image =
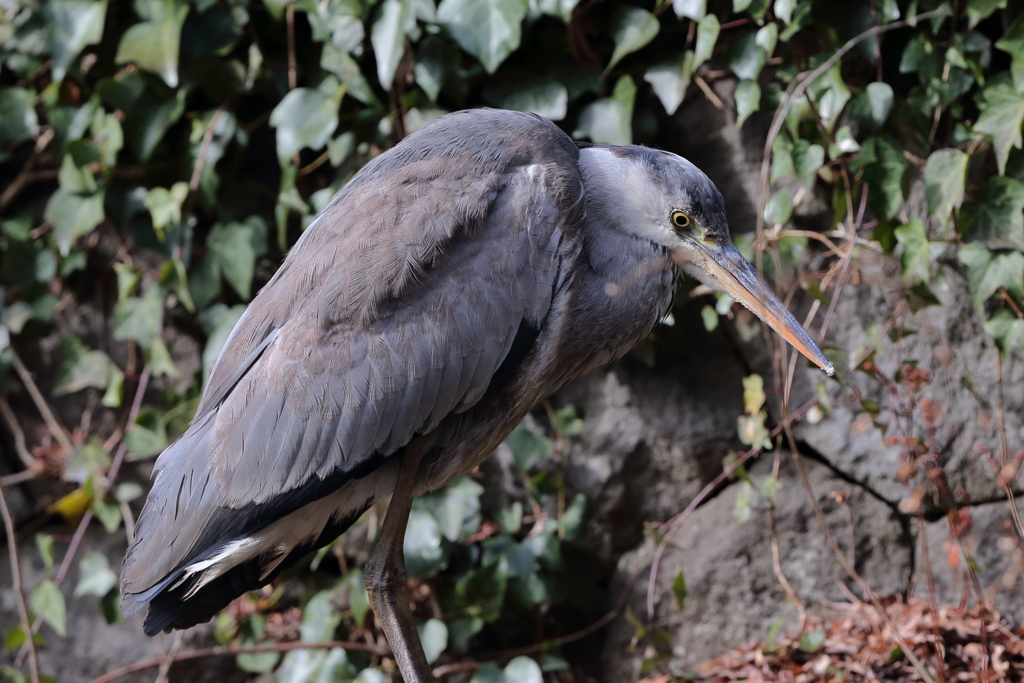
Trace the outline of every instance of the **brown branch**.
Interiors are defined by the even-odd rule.
[[[36,139],[34,147],[24,165],[15,178],[0,195],[0,212],[7,208],[25,186],[36,179],[31,173],[32,169],[41,153],[47,146],[54,136],[54,130],[50,127],[45,127]]]
[[[294,0],[289,0],[286,7],[287,50],[288,62],[288,76],[289,90],[294,90],[297,86],[297,71],[295,47],[294,20]]]
[[[997,398],[998,402],[998,425],[1000,440],[1000,480],[1005,469],[1010,465],[1010,457],[1006,432],[1005,421],[1004,396],[1002,373],[1002,362],[1001,351],[996,347]],[[1011,515],[1021,548],[1024,550],[1024,525],[1016,505],[1015,497],[1010,481],[1003,481],[1002,487],[1008,499]]]
[[[0,488],[0,511],[2,515],[6,533],[8,549],[12,573],[13,587],[16,598],[21,627],[26,637],[25,646],[28,650],[31,683],[39,683],[40,677],[38,657],[33,638],[34,633],[31,624],[23,590],[18,552],[13,521],[1,486]]]
[[[157,678],[154,683],[167,683],[170,669],[174,662],[176,656],[182,644],[184,635],[184,631],[178,631],[175,635],[170,649],[165,657],[164,662],[160,665]]]
[[[70,456],[74,448],[67,431],[60,423],[50,408],[31,375],[12,345],[7,350],[17,373],[47,425],[49,431],[51,435],[65,451],[66,456]]]
[[[383,656],[392,654],[389,648],[357,642],[343,641],[334,641],[318,643],[308,643],[297,641],[291,642],[241,647],[218,646],[182,652],[174,655],[174,662],[211,657],[233,656],[240,654],[254,654],[270,652],[285,652],[302,649],[330,649],[339,648],[351,651],[361,651]],[[117,669],[92,680],[91,683],[106,683],[136,672],[159,666],[167,659],[167,655],[160,655],[136,662]]]
[[[27,470],[32,471],[38,467],[38,461],[31,454],[28,450],[24,433],[19,424],[5,396],[0,393],[0,414],[6,427],[10,430],[14,438],[15,450],[25,466]]]

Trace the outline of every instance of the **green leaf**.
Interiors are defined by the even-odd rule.
[[[143,296],[130,298],[118,304],[115,308],[115,319],[114,338],[120,340],[136,340],[144,349],[148,349],[159,332],[162,324],[165,294],[163,288],[153,283]]]
[[[407,570],[410,576],[415,578],[428,576],[442,567],[445,561],[445,554],[442,545],[443,536],[440,527],[434,517],[427,512],[420,510],[413,510],[410,514],[404,541],[404,549]]]
[[[1014,179],[1004,176],[997,176],[990,179],[987,185],[984,202],[978,203],[969,203],[964,205],[962,215],[970,235],[974,238],[982,241],[991,248],[999,248],[1008,247],[1024,249],[1024,184]]]
[[[225,279],[243,300],[249,300],[251,295],[251,286],[255,268],[256,259],[266,253],[268,233],[268,227],[263,219],[257,216],[251,216],[243,222],[221,223],[214,226],[207,239],[207,247],[209,256],[216,264]]]
[[[773,476],[769,476],[764,479],[759,487],[759,492],[773,507],[776,503],[777,495],[782,487],[780,480]]]
[[[98,43],[102,37],[107,5],[106,0],[59,0],[43,4],[43,11],[51,30],[49,47],[53,61],[52,75],[55,81],[62,80],[70,64],[86,45]]]
[[[753,113],[759,110],[761,92],[758,83],[754,80],[741,80],[736,86],[734,93],[737,109],[737,127],[742,126],[746,119]]]
[[[866,93],[872,118],[876,125],[882,125],[887,119],[893,105],[894,97],[892,87],[888,83],[880,82],[871,82],[866,89]]]
[[[874,212],[883,220],[891,220],[897,216],[905,202],[905,183],[910,164],[904,156],[901,148],[883,138],[871,138],[865,144],[861,155],[873,152],[875,159],[874,163],[870,163],[864,171],[864,178],[869,184],[868,202]]]
[[[505,443],[512,450],[515,468],[518,474],[523,474],[540,462],[550,457],[552,450],[551,442],[543,436],[538,436],[522,425],[518,425],[506,439]]]
[[[341,621],[341,615],[334,607],[333,603],[335,592],[334,588],[316,593],[304,607],[300,627],[300,640],[307,643],[318,643],[332,640],[336,630]]]
[[[61,256],[66,257],[70,254],[71,247],[78,238],[91,232],[104,220],[104,193],[101,191],[95,194],[83,196],[59,189],[51,195],[44,212],[44,218],[53,224],[53,237],[56,242]]]
[[[543,683],[543,675],[539,665],[531,658],[524,656],[518,656],[509,661],[504,670],[504,677],[506,682],[525,683]]]
[[[468,477],[462,477],[440,490],[417,499],[413,509],[428,511],[436,521],[445,538],[453,542],[457,541],[461,535],[475,534],[480,528],[480,497],[484,490],[482,486]]]
[[[719,316],[716,310],[711,306],[706,305],[701,309],[702,322],[707,332],[713,332],[717,327],[719,323]]]
[[[148,351],[148,360],[153,376],[166,376],[177,380],[181,375],[174,363],[168,350],[162,338],[158,336],[155,336]]]
[[[743,390],[744,406],[746,414],[755,415],[759,414],[766,400],[764,389],[763,378],[757,374],[752,374],[742,379]]]
[[[674,115],[684,98],[696,65],[694,52],[687,51],[673,58],[654,64],[647,69],[644,75],[644,80],[650,84],[664,107],[668,115]]]
[[[700,20],[697,28],[696,43],[694,51],[694,69],[704,63],[711,57],[720,32],[720,24],[716,15],[709,14]]]
[[[82,557],[79,563],[79,579],[74,592],[74,597],[80,597],[86,595],[92,595],[98,597],[103,597],[115,587],[118,581],[117,576],[111,569],[105,555],[97,550]]]
[[[34,137],[39,131],[39,125],[37,116],[33,103],[33,96],[26,90],[22,88],[9,87],[0,89],[0,144]]]
[[[76,447],[67,461],[63,478],[66,481],[84,484],[91,479],[95,480],[102,476],[110,464],[110,457],[103,449],[98,441],[94,438],[86,443]]]
[[[92,501],[91,508],[95,516],[101,523],[108,534],[113,534],[119,529],[122,521],[120,506],[115,503],[103,499],[97,498]]]
[[[989,320],[984,325],[986,331],[994,340],[1005,356],[1016,350],[1024,350],[1024,321],[1017,317],[1008,310],[1000,310]]]
[[[57,372],[53,395],[60,396],[79,391],[89,387],[103,389],[107,387],[111,367],[113,363],[103,351],[91,350],[78,338],[70,335],[63,335],[60,340],[58,349],[62,360]]]
[[[969,22],[969,27],[973,29],[980,21],[986,18],[999,9],[1003,9],[1007,7],[1007,0],[968,0],[966,11]]]
[[[826,637],[825,631],[821,628],[817,628],[802,635],[799,645],[800,649],[806,652],[812,653],[817,651],[825,641]]]
[[[437,10],[437,20],[464,50],[478,59],[489,74],[493,74],[505,59],[519,47],[521,39],[521,25],[528,11],[527,0],[442,0]]]
[[[750,31],[741,36],[733,45],[729,65],[737,77],[742,80],[755,81],[769,58],[763,47],[758,42],[758,32]]]
[[[142,411],[136,419],[136,423],[130,426],[126,433],[124,441],[128,452],[140,458],[147,458],[157,455],[167,446],[168,440],[166,432],[166,427],[152,411]]]
[[[612,30],[615,47],[611,58],[604,71],[605,75],[624,57],[642,48],[652,41],[659,32],[659,23],[656,17],[649,12],[640,8],[632,6],[625,6],[618,9],[612,21]]]
[[[1022,14],[1009,26],[1001,38],[995,43],[995,47],[1011,55],[1011,74],[1017,92],[1024,92],[1024,14]]]
[[[180,0],[141,0],[135,6],[147,20],[130,26],[122,37],[118,46],[115,63],[134,62],[138,67],[157,73],[172,89],[178,85],[178,66],[181,30],[190,7]]]
[[[969,158],[967,154],[955,148],[934,151],[928,158],[923,174],[927,201],[930,215],[939,216],[944,223],[953,209],[958,209],[963,201]]]
[[[774,6],[774,13],[783,23],[788,25],[792,20],[794,10],[796,7],[796,0],[775,0]]]
[[[688,594],[687,586],[684,574],[681,569],[677,574],[672,583],[672,591],[678,610],[682,613],[685,609],[685,600]]]
[[[143,200],[143,204],[150,212],[154,228],[161,237],[165,230],[175,228],[182,222],[182,207],[189,192],[189,184],[183,181],[179,181],[170,188],[156,187],[150,189]]]
[[[364,625],[366,616],[370,609],[368,593],[366,591],[364,578],[361,570],[356,569],[346,578],[345,582],[348,586],[348,591],[349,607],[357,624],[361,627]]]
[[[673,0],[673,9],[677,17],[681,18],[685,17],[698,22],[705,18],[706,14],[706,0]]]
[[[910,282],[917,280],[927,284],[930,279],[930,269],[932,261],[930,245],[926,233],[924,223],[919,219],[913,219],[908,223],[895,229],[895,234],[897,241],[903,248],[901,259],[903,268],[903,281]]]
[[[401,0],[385,0],[379,7],[379,14],[371,32],[371,41],[376,59],[378,78],[381,85],[385,90],[390,90],[395,72],[405,49],[405,30],[409,18],[406,11],[406,3]]]
[[[559,521],[558,525],[565,539],[571,541],[576,539],[582,529],[587,507],[587,499],[585,495],[581,493],[577,493],[570,504],[566,508],[564,513]]]
[[[456,46],[442,35],[428,35],[417,46],[414,74],[416,82],[432,102],[436,101],[453,65],[457,64],[458,58],[458,51]]]
[[[67,618],[64,598],[59,589],[52,580],[46,579],[31,589],[29,600],[32,610],[56,631],[62,638],[66,636],[66,628]]]
[[[444,622],[437,619],[430,619],[416,626],[417,630],[428,664],[433,664],[448,646],[448,630]]]
[[[808,144],[806,140],[800,139],[793,147],[792,154],[795,175],[808,186],[812,184],[817,176],[817,172],[825,162],[825,149],[818,144]]]
[[[560,121],[566,117],[568,102],[568,90],[563,84],[551,78],[547,78],[526,83],[516,83],[485,89],[483,93],[483,97],[500,108],[535,113],[554,121]]]
[[[35,543],[38,551],[44,562],[48,574],[52,574],[54,569],[54,544],[53,537],[49,534],[37,533],[35,536]]]
[[[612,97],[600,99],[587,105],[580,114],[574,136],[584,136],[599,144],[614,144],[621,145],[630,144],[632,140],[632,115],[636,92],[635,82],[626,74],[617,81]]]
[[[1022,145],[1022,137],[1021,128],[1024,121],[1024,94],[1018,92],[1009,83],[999,83],[984,89],[978,99],[978,105],[983,111],[974,126],[974,132],[988,134],[992,139],[1000,175],[1004,173],[1011,146],[1020,149]]]
[[[785,225],[789,220],[792,215],[793,207],[786,188],[781,188],[773,193],[769,198],[764,210],[764,220],[771,225]]]
[[[316,150],[324,147],[338,125],[338,100],[323,94],[319,90],[307,88],[298,88],[288,93],[274,109],[270,118],[270,125],[276,128],[277,155],[282,166],[290,164],[292,157],[305,147]]]

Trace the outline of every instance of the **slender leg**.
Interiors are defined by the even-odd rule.
[[[418,448],[410,444],[404,455],[385,520],[375,546],[364,568],[364,578],[371,606],[387,637],[405,683],[434,683],[434,678],[426,658],[410,611],[404,555],[404,539],[421,458],[426,448]]]

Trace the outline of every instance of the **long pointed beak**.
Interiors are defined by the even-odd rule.
[[[831,377],[834,372],[833,366],[805,329],[784,306],[753,266],[745,260],[737,248],[730,244],[722,246],[712,245],[706,242],[697,244],[706,257],[705,267],[709,275],[713,277],[727,293],[754,313],[806,357],[820,367]]]

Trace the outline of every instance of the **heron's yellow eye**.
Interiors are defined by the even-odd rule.
[[[691,224],[691,218],[684,212],[676,210],[671,213],[671,220],[674,226],[678,228],[688,228]]]

